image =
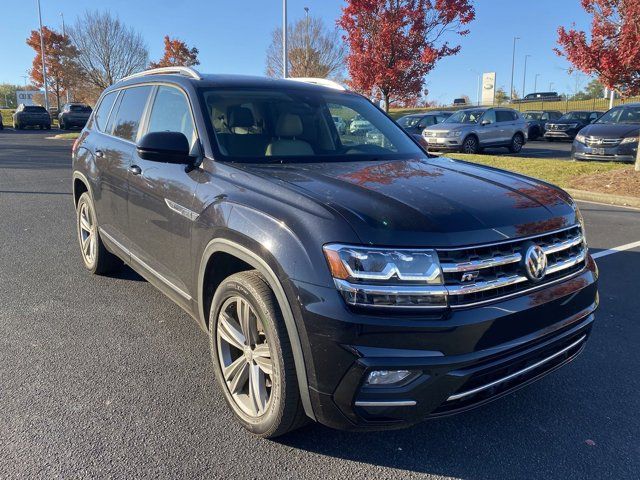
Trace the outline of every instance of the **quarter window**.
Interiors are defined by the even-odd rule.
[[[166,131],[183,133],[187,138],[192,147],[195,142],[195,134],[193,121],[189,104],[185,96],[176,88],[164,86],[160,86],[155,97],[152,110],[149,119],[149,124],[147,132],[159,132]]]
[[[151,88],[150,85],[125,89],[123,93],[114,123],[113,135],[132,142],[136,139],[141,119]]]

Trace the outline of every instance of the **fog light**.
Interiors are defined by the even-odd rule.
[[[366,382],[369,385],[390,385],[398,383],[404,380],[411,375],[411,372],[407,370],[376,370],[369,373]]]

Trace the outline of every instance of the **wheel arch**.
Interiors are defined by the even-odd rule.
[[[77,206],[78,201],[81,195],[85,192],[89,192],[89,193],[93,199],[93,196],[90,183],[86,177],[81,173],[81,172],[77,171],[73,173],[73,194],[74,206]]]
[[[228,255],[240,266],[244,265],[256,270],[263,276],[274,293],[284,320],[292,349],[301,399],[306,415],[315,420],[310,398],[306,367],[298,328],[289,302],[282,284],[272,267],[260,256],[245,246],[231,240],[223,238],[217,238],[210,241],[204,249],[198,275],[198,312],[201,324],[207,327],[207,311],[210,307],[212,295],[207,301],[208,295],[205,291],[207,285],[211,286],[207,279],[210,274],[217,255]]]

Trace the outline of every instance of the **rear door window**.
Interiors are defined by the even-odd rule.
[[[122,96],[113,124],[113,135],[128,141],[135,142],[143,113],[150,93],[152,88],[151,86],[141,86],[129,88],[124,90]]]
[[[109,114],[116,98],[118,92],[111,92],[104,96],[99,106],[94,115],[93,124],[98,131],[104,132],[106,127]]]
[[[500,110],[496,111],[496,116],[497,122],[512,122],[513,120],[513,116],[511,112],[502,110],[503,111]]]

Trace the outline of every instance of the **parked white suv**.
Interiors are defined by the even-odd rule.
[[[429,152],[438,153],[456,151],[473,154],[478,152],[487,147],[507,147],[511,153],[519,153],[527,140],[527,130],[526,123],[517,111],[509,108],[479,107],[459,110],[443,122],[426,128],[423,132],[423,137],[427,143]]]

